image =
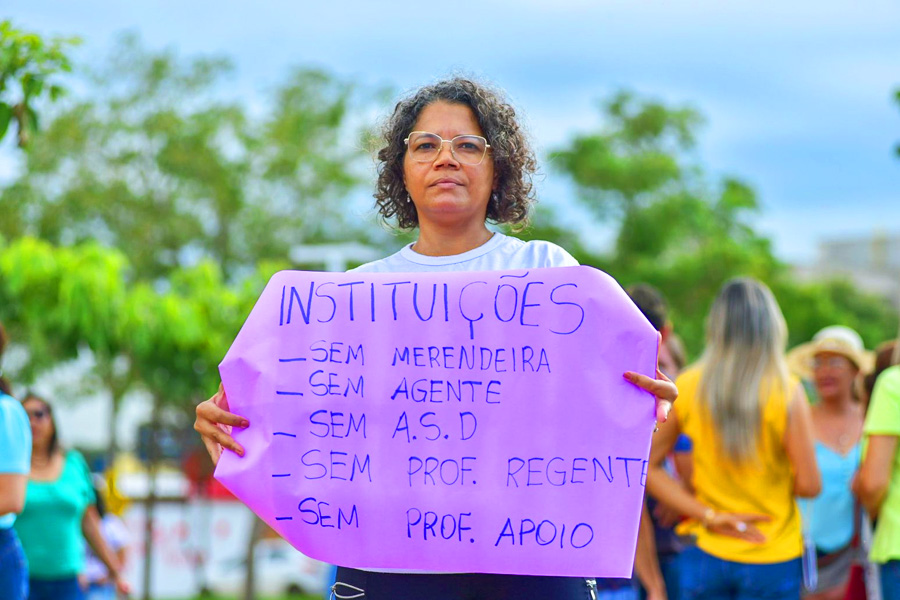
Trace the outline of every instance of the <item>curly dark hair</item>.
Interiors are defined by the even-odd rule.
[[[404,141],[411,131],[422,110],[430,104],[440,101],[465,105],[471,109],[491,148],[496,180],[496,199],[489,202],[486,216],[489,222],[515,224],[517,229],[526,226],[531,206],[535,203],[532,179],[537,167],[535,156],[525,133],[517,121],[515,110],[500,91],[466,78],[454,77],[422,88],[409,97],[398,102],[382,129],[383,146],[377,153],[379,164],[375,197],[379,212],[385,221],[396,217],[399,228],[410,229],[418,226],[418,217],[414,204],[407,201],[408,197],[403,178],[403,162],[406,149]]]

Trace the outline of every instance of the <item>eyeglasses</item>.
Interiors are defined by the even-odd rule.
[[[459,135],[447,141],[436,134],[422,131],[413,131],[404,141],[413,160],[422,163],[433,162],[439,154],[444,143],[450,143],[451,153],[458,162],[468,165],[477,165],[482,162],[490,145],[484,137],[476,135]]]
[[[36,420],[42,420],[49,416],[49,411],[45,409],[37,409],[39,410],[26,411],[28,415],[29,419]]]

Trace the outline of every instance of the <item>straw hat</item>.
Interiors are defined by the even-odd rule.
[[[816,333],[812,341],[798,346],[791,350],[787,355],[787,363],[792,372],[804,378],[811,379],[813,370],[813,360],[816,354],[827,352],[847,357],[863,374],[872,370],[874,361],[873,353],[865,349],[863,341],[856,331],[846,326],[834,325],[825,328]]]

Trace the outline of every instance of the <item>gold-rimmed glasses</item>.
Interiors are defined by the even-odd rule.
[[[433,162],[439,154],[444,143],[449,143],[453,157],[460,163],[468,165],[477,165],[482,162],[490,145],[484,137],[476,135],[458,135],[449,140],[444,139],[433,133],[422,131],[413,131],[404,141],[413,160],[422,163]]]

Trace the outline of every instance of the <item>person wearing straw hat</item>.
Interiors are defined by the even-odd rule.
[[[812,341],[797,346],[788,353],[786,359],[789,367],[792,372],[803,379],[815,384],[815,369],[817,358],[825,360],[829,357],[843,357],[855,366],[857,373],[865,374],[872,371],[874,360],[874,354],[866,350],[862,339],[856,331],[849,327],[841,325],[833,325],[824,328],[814,335]],[[854,379],[852,392],[856,398],[859,391],[857,380]],[[818,386],[814,385],[813,390],[818,396]]]
[[[900,435],[900,361],[900,343],[894,349],[892,360],[894,365],[884,370],[877,378],[863,429],[867,447],[864,458],[853,488],[863,506],[877,522],[869,559],[880,566],[880,578],[882,598],[900,598],[900,457],[897,452]]]
[[[860,374],[870,370],[872,361],[858,333],[846,326],[830,326],[818,332],[811,342],[794,349],[788,356],[789,363],[798,374],[812,381],[818,400],[811,409],[815,440],[815,452],[823,483],[822,492],[815,498],[800,503],[807,530],[817,548],[818,585],[804,597],[817,600],[839,600],[844,597],[854,557],[855,500],[850,488],[861,458],[860,441],[863,427],[864,411],[858,399],[858,385]]]

